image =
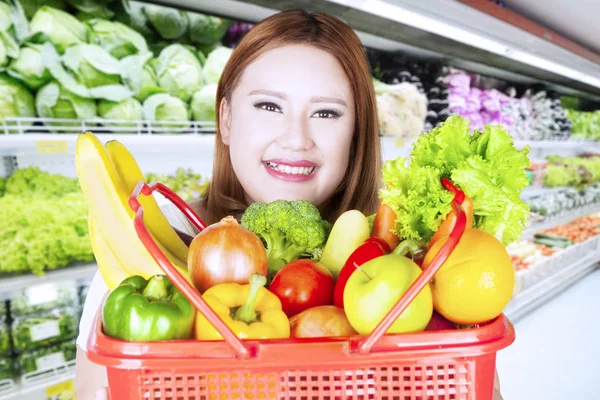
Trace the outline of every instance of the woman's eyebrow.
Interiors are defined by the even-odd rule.
[[[317,96],[311,98],[311,102],[316,103],[334,103],[342,105],[347,107],[347,103],[344,100],[332,97]]]
[[[279,98],[283,100],[287,99],[287,97],[284,93],[268,90],[261,89],[257,89],[250,92],[249,95],[262,94],[271,96]]]

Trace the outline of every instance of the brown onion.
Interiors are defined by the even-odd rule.
[[[310,308],[290,318],[291,337],[300,338],[330,337],[345,336],[351,336],[357,334],[350,324],[343,309],[330,305],[327,305]]]
[[[223,283],[231,283],[248,284],[250,276],[254,273],[267,275],[267,258],[266,251],[259,237],[249,230],[238,223],[234,217],[229,216],[224,218],[219,222],[209,226],[196,236],[189,247],[188,260],[188,272],[197,290],[202,293],[211,287]]]

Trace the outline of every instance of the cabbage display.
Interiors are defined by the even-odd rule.
[[[206,15],[199,13],[192,13],[188,13],[189,25],[189,30],[188,34],[191,41],[199,45],[207,46],[214,45],[221,41],[228,29],[231,25],[231,21],[223,18]]]
[[[43,47],[41,43],[47,40],[46,34],[38,33],[31,37],[28,41],[24,42],[20,50],[19,56],[11,62],[7,71],[8,74],[22,82],[34,91],[50,81],[52,77],[44,62],[42,51]]]
[[[119,102],[113,102],[105,100],[98,101],[98,115],[102,118],[108,120],[131,121],[138,121],[143,119],[143,115],[142,106],[140,102],[134,98],[130,98]],[[103,125],[109,127],[116,126],[135,127],[135,124],[128,124],[120,122],[118,123],[108,123],[104,122]]]

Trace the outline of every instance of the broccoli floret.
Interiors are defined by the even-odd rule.
[[[288,263],[300,258],[310,258],[318,260],[329,234],[331,226],[328,222],[322,219],[319,210],[310,202],[303,200],[291,201],[277,200],[270,203],[254,203],[247,208],[241,219],[241,224],[259,236],[265,245],[268,258],[268,267],[271,274],[275,273]]]

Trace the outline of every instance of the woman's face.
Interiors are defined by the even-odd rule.
[[[324,203],[333,193],[342,180],[348,167],[350,150],[354,129],[354,105],[352,92],[348,79],[336,58],[324,51],[307,45],[291,45],[267,51],[246,68],[237,87],[232,94],[231,104],[222,103],[221,108],[221,129],[223,142],[230,147],[232,165],[249,202],[270,202],[278,199],[289,200],[307,200],[318,206]]]

